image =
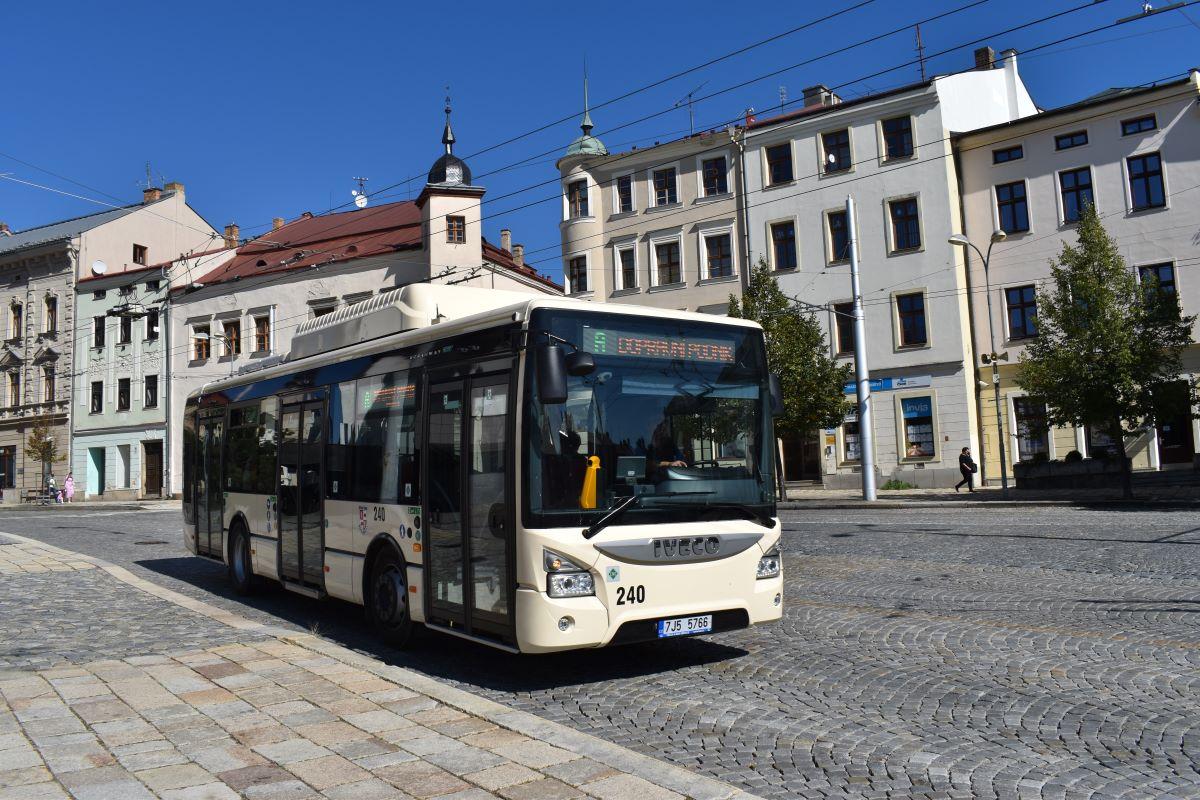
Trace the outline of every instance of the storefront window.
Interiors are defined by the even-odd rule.
[[[1027,396],[1013,399],[1014,412],[1016,422],[1015,427],[1017,438],[1018,460],[1023,462],[1032,460],[1040,454],[1048,455],[1049,449],[1046,404],[1030,400]]]
[[[931,396],[901,398],[901,406],[903,421],[903,433],[904,457],[909,459],[922,458],[931,458],[936,455]]]
[[[1087,426],[1088,456],[1093,457],[1118,456],[1119,448],[1112,436],[1105,430]]]

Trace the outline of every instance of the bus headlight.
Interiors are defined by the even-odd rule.
[[[774,548],[761,558],[758,563],[756,574],[756,579],[766,579],[779,577],[781,569],[781,555],[778,548]]]
[[[590,572],[560,554],[544,549],[543,554],[544,569],[548,573],[547,586],[547,594],[553,598],[564,598],[595,595],[594,579]]]

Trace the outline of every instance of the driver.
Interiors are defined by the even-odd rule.
[[[689,466],[686,455],[679,447],[669,432],[668,425],[664,420],[655,429],[652,436],[650,454],[653,463],[660,467],[685,467]]]

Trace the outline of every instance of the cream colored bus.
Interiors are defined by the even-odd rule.
[[[466,288],[414,284],[300,325],[288,356],[260,369],[207,385],[188,399],[184,413],[184,522],[188,550],[225,563],[237,591],[248,592],[265,579],[312,598],[329,596],[364,605],[371,623],[391,643],[403,644],[418,624],[512,651],[545,652],[724,631],[778,619],[782,612],[780,529],[775,511],[772,409],[779,406],[777,383],[768,376],[762,330],[750,321]]]

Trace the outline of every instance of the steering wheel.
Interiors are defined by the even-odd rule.
[[[716,468],[721,465],[714,459],[708,460],[698,460],[692,463],[692,467],[699,467],[708,466]]]

